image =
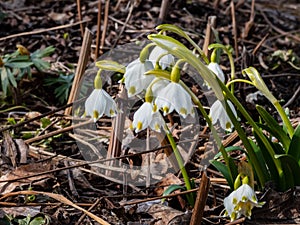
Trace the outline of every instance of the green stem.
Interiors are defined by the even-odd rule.
[[[219,149],[220,150],[223,157],[226,165],[228,169],[230,176],[230,182],[234,183],[235,178],[233,177],[232,172],[230,169],[229,157],[228,156],[224,146],[217,132],[217,131],[213,125],[211,119],[206,112],[203,106],[196,95],[186,86],[184,82],[180,81],[180,85],[189,93],[193,101],[197,106],[201,113],[205,119],[211,131]]]
[[[249,84],[253,86],[253,83],[251,81],[243,79],[235,79],[233,80],[232,80],[226,83],[226,87],[229,88],[230,85],[237,82],[243,82]]]
[[[184,164],[182,157],[179,151],[178,150],[176,143],[170,131],[168,130],[167,129],[166,134],[168,139],[173,150],[173,152],[177,161],[179,167],[183,177],[185,184],[187,190],[191,190],[192,189],[189,177],[185,167]],[[189,194],[187,194],[187,199],[190,205],[193,206],[194,206],[194,199],[191,193]]]

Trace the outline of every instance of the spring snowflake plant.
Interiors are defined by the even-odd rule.
[[[282,108],[277,100],[268,89],[258,71],[251,66],[241,72],[250,79],[236,79],[235,74],[234,61],[229,47],[219,44],[213,44],[209,47],[213,52],[217,50],[227,54],[230,65],[231,71],[230,79],[226,78],[219,64],[215,58],[214,53],[210,61],[199,46],[181,29],[173,25],[166,24],[157,26],[158,34],[152,34],[147,37],[152,43],[146,46],[141,52],[139,58],[131,62],[125,67],[115,62],[104,60],[96,63],[100,71],[107,70],[120,72],[124,74],[124,83],[130,97],[145,94],[145,103],[135,112],[132,127],[137,132],[147,128],[157,131],[164,131],[170,142],[182,173],[187,190],[191,189],[191,183],[184,166],[183,161],[172,135],[165,123],[162,115],[167,115],[174,111],[184,118],[188,115],[194,117],[196,106],[205,119],[214,137],[217,146],[220,152],[211,162],[225,177],[232,192],[224,201],[226,213],[232,220],[244,216],[250,218],[252,207],[261,207],[262,203],[258,202],[254,189],[262,190],[267,182],[273,182],[278,190],[283,191],[300,184],[300,144],[300,126],[294,129],[286,113]],[[281,126],[262,106],[257,106],[257,110],[261,118],[260,122],[255,121],[234,95],[234,86],[235,82],[243,82],[256,87],[275,107],[283,122]],[[217,127],[229,131],[236,130],[244,146],[242,150],[246,155],[248,164],[253,172],[251,176],[251,186],[244,179],[242,184],[235,185],[236,181],[241,179],[244,173],[238,168],[237,163],[228,153],[233,148],[224,148],[217,132]],[[216,96],[216,100],[208,114],[198,99],[190,89],[181,79],[181,71],[180,64],[188,63],[196,70]],[[100,87],[95,86],[95,90],[86,102],[86,113],[96,120],[103,115],[114,116],[118,111],[114,103]],[[246,121],[253,131],[254,139],[247,136],[243,127],[237,117],[238,115]],[[189,49],[179,41],[167,35],[169,33],[174,33],[186,39],[194,49]],[[189,194],[187,198],[190,205],[194,204],[193,196]]]

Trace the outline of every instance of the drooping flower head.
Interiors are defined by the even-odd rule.
[[[217,124],[219,122],[222,129],[230,131],[233,127],[233,125],[226,111],[222,102],[218,100],[216,100],[211,107],[209,115],[212,120],[213,125]],[[237,117],[237,113],[232,103],[228,100],[227,102],[234,115]]]
[[[186,118],[188,114],[189,115],[194,116],[195,112],[194,111],[192,100],[190,94],[181,86],[179,82],[180,78],[180,70],[177,64],[176,62],[176,64],[172,69],[171,75],[170,78],[171,82],[166,85],[165,87],[158,91],[157,90],[157,95],[155,101],[155,103],[160,110],[161,108],[165,116],[166,115],[174,111],[174,110],[180,115],[184,118]]]
[[[167,50],[160,48],[162,47],[156,46],[152,49],[152,50],[149,56],[149,61],[152,61],[154,68],[157,62],[161,68],[161,69],[165,70],[168,67],[172,66],[175,62],[174,56],[170,54],[168,54]],[[158,63],[157,61],[158,59]]]
[[[94,81],[94,86],[95,88],[87,99],[85,103],[85,115],[90,116],[92,117],[94,121],[96,121],[101,117],[104,115],[111,117],[115,116],[118,110],[115,102],[112,98],[106,91],[102,89],[102,82],[100,74],[101,74],[101,69],[99,69]]]
[[[258,202],[255,192],[251,186],[247,183],[249,179],[243,179],[243,184],[240,186],[235,190],[227,197],[224,200],[225,213],[224,216],[229,216],[231,220],[232,221],[242,216],[247,216],[245,217],[250,218],[252,214],[252,209],[255,207],[261,207],[265,203],[263,202]]]
[[[151,82],[154,78],[154,76],[148,75],[144,75],[145,72],[153,69],[153,66],[151,62],[147,60],[145,62],[141,62],[140,59],[137,59],[127,65],[125,74],[124,75],[125,82],[125,86],[128,92],[128,97],[131,97],[140,93],[148,87]]]

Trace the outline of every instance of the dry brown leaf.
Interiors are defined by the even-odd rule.
[[[51,166],[50,164],[38,163],[33,163],[31,164],[25,165],[18,167],[14,170],[0,177],[0,194],[6,194],[11,192],[17,187],[33,183],[33,182],[37,182],[48,178],[52,178],[53,176],[54,175],[50,174],[39,175],[37,174],[50,170]],[[16,181],[9,182],[9,180],[17,179],[20,178],[24,177],[28,177],[29,175],[34,177],[31,177]],[[32,175],[36,175],[38,176],[35,176]]]
[[[154,190],[157,196],[161,196],[167,187],[173,184],[178,184],[178,185],[182,183],[180,179],[173,174],[169,173],[168,174],[157,184],[157,188]]]

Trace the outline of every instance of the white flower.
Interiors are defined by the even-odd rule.
[[[247,184],[242,184],[239,188],[232,192],[229,196],[224,199],[224,206],[226,211],[225,214],[226,216],[230,216],[231,220],[232,221],[239,218],[241,216],[245,216],[249,218],[251,217],[251,212],[254,207],[261,207],[265,203],[263,202],[258,202],[257,199],[256,195],[253,189]]]
[[[225,77],[223,72],[219,64],[215,62],[210,62],[208,66],[207,67],[213,72],[214,72],[215,75],[223,82],[225,81]]]
[[[233,209],[235,208],[235,204],[233,204],[233,202],[234,192],[232,192],[229,196],[225,198],[223,203],[225,208],[225,212],[224,216],[229,216],[231,220],[232,221],[239,217],[241,215],[237,215],[237,212]]]
[[[128,92],[128,96],[131,97],[141,92],[146,89],[154,78],[154,76],[150,75],[144,75],[145,72],[153,69],[153,65],[150,61],[146,61],[143,63],[138,59],[137,59],[132,62],[126,67],[126,71],[124,75],[125,81],[125,86]]]
[[[175,60],[173,55],[169,54],[166,54],[168,51],[158,46],[155,46],[151,52],[149,56],[149,62],[150,60],[153,64],[153,66],[155,66],[158,58],[162,55],[165,54],[163,57],[160,58],[159,63],[159,64],[163,70],[169,67],[175,63]]]
[[[179,84],[174,82],[170,82],[169,84],[160,91],[158,91],[158,95],[156,96],[155,103],[159,109],[162,109],[165,115],[172,112],[175,108],[176,112],[185,118],[186,118],[189,113],[192,116],[194,116],[194,111],[192,102],[191,97],[183,87]]]
[[[212,120],[213,125],[214,125],[219,121],[221,128],[225,129],[223,130],[228,130],[230,131],[233,127],[233,125],[221,101],[217,100],[216,100],[211,107],[209,115]],[[233,105],[230,101],[227,101],[227,102],[233,113],[236,118],[237,116],[237,114],[235,109]]]
[[[90,96],[87,99],[85,103],[85,115],[90,116],[96,121],[105,114],[105,115],[110,116],[115,116],[118,110],[117,111],[117,106],[113,99],[112,98],[107,92],[102,89],[94,89]]]
[[[132,124],[132,128],[135,129],[135,132],[138,132],[147,128],[148,127],[149,127],[153,130],[160,132],[161,125],[162,127],[164,123],[164,121],[162,117],[159,112],[155,110],[155,107],[153,107],[153,104],[149,102],[144,102],[140,108],[136,111],[134,115]]]
[[[159,95],[157,94],[171,82],[171,81],[165,79],[157,78],[155,79],[160,79],[153,84],[151,89],[154,97]]]

